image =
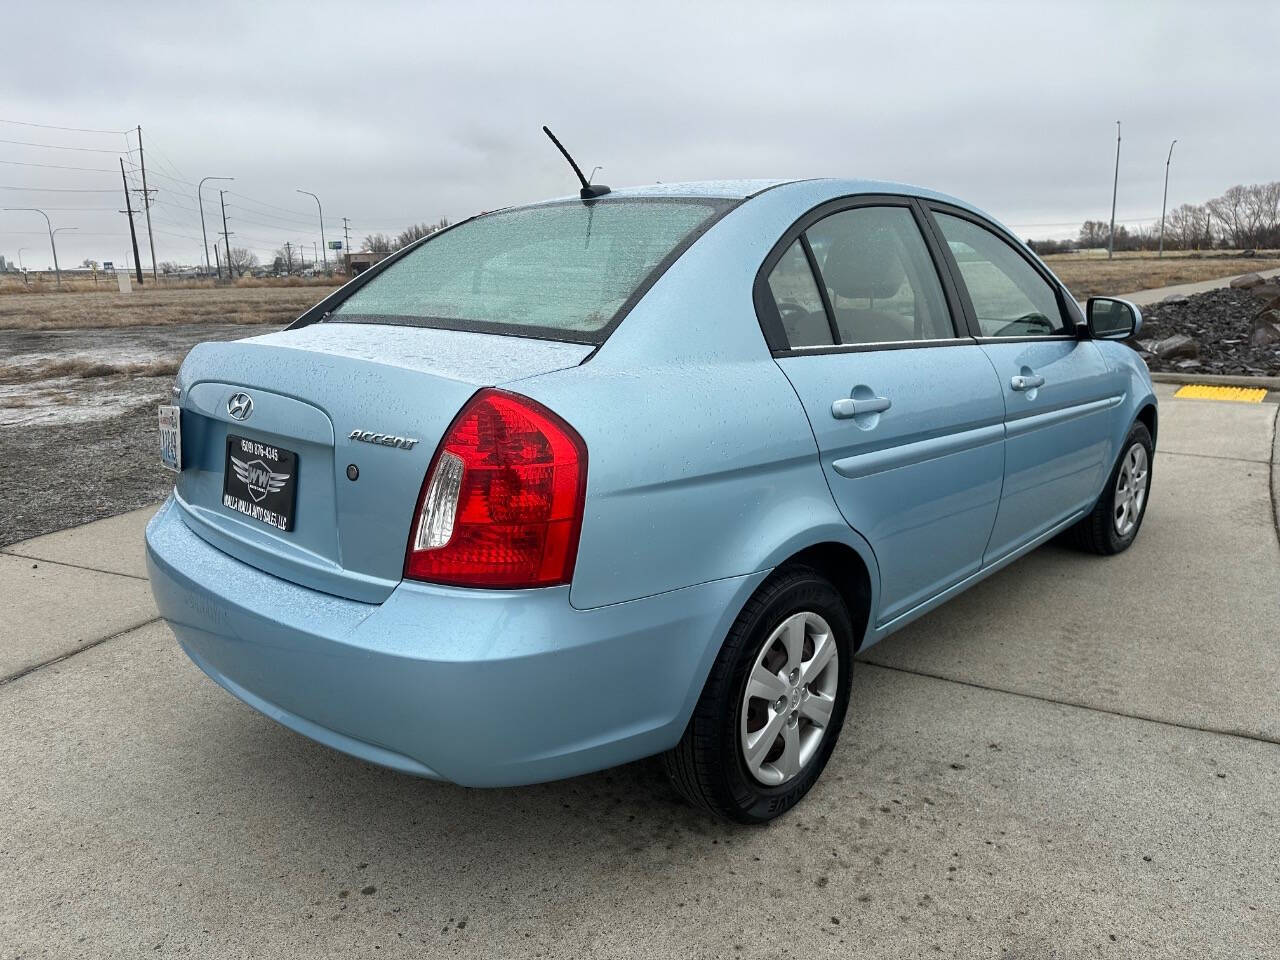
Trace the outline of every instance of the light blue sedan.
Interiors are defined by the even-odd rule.
[[[563,778],[661,753],[674,786],[695,805],[740,822],[766,822],[798,802],[825,768],[846,715],[855,654],[1060,533],[1099,555],[1126,550],[1140,529],[1150,488],[1158,409],[1144,362],[1122,342],[1141,324],[1135,306],[1094,298],[1084,311],[1039,259],[999,224],[958,199],[880,181],[705,182],[603,192],[487,213],[437,233],[359,275],[281,332],[193,349],[160,420],[177,487],[146,531],[151,581],[159,608],[191,660],[228,691],[287,727],[343,752],[408,773],[481,787]]]

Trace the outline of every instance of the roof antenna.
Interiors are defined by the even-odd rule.
[[[585,201],[591,201],[610,193],[610,188],[603,184],[593,184],[583,175],[581,170],[565,148],[547,126],[543,125],[543,131],[562,154],[571,166],[582,185],[579,196]]]

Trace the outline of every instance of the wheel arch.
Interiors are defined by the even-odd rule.
[[[778,568],[793,565],[803,565],[815,569],[830,581],[846,603],[854,629],[855,651],[863,647],[871,619],[872,589],[871,572],[860,553],[847,544],[837,541],[824,541],[802,549],[786,559]]]
[[[1158,415],[1157,407],[1154,402],[1149,401],[1140,408],[1135,417],[1135,421],[1143,423],[1149,432],[1154,446],[1157,439]]]

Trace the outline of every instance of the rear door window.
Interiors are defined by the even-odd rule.
[[[914,217],[907,207],[871,206],[841,211],[816,222],[806,233],[826,287],[842,343],[865,344],[954,338],[955,332],[940,281]]]
[[[789,345],[793,348],[832,345],[834,341],[825,307],[807,257],[798,238],[789,247],[770,274],[768,280]]]
[[[585,203],[574,201],[507,210],[485,215],[437,234],[370,280],[331,311],[327,321],[397,323],[601,343],[612,323],[715,220],[734,205],[734,201],[702,198],[617,198]]]

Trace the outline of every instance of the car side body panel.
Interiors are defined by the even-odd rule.
[[[996,516],[1004,470],[1003,405],[995,375],[978,345],[956,345],[787,356],[778,361],[802,398],[816,437],[829,489],[848,523],[868,540],[877,556],[882,577],[880,599],[872,621],[879,624],[909,609],[979,569]],[[833,401],[866,395],[890,401],[887,411],[840,419],[832,415]]]
[[[1095,500],[1105,475],[1110,472],[1112,454],[1108,426],[1126,393],[1122,379],[1107,366],[1094,343],[1087,340],[1049,339],[1004,343],[984,342],[981,348],[997,370],[1005,404],[1005,475],[1000,507],[984,560],[993,561],[1034,539],[1069,516],[1077,515]],[[1032,390],[1016,390],[1011,385],[1015,376],[1043,376],[1044,385]]]

